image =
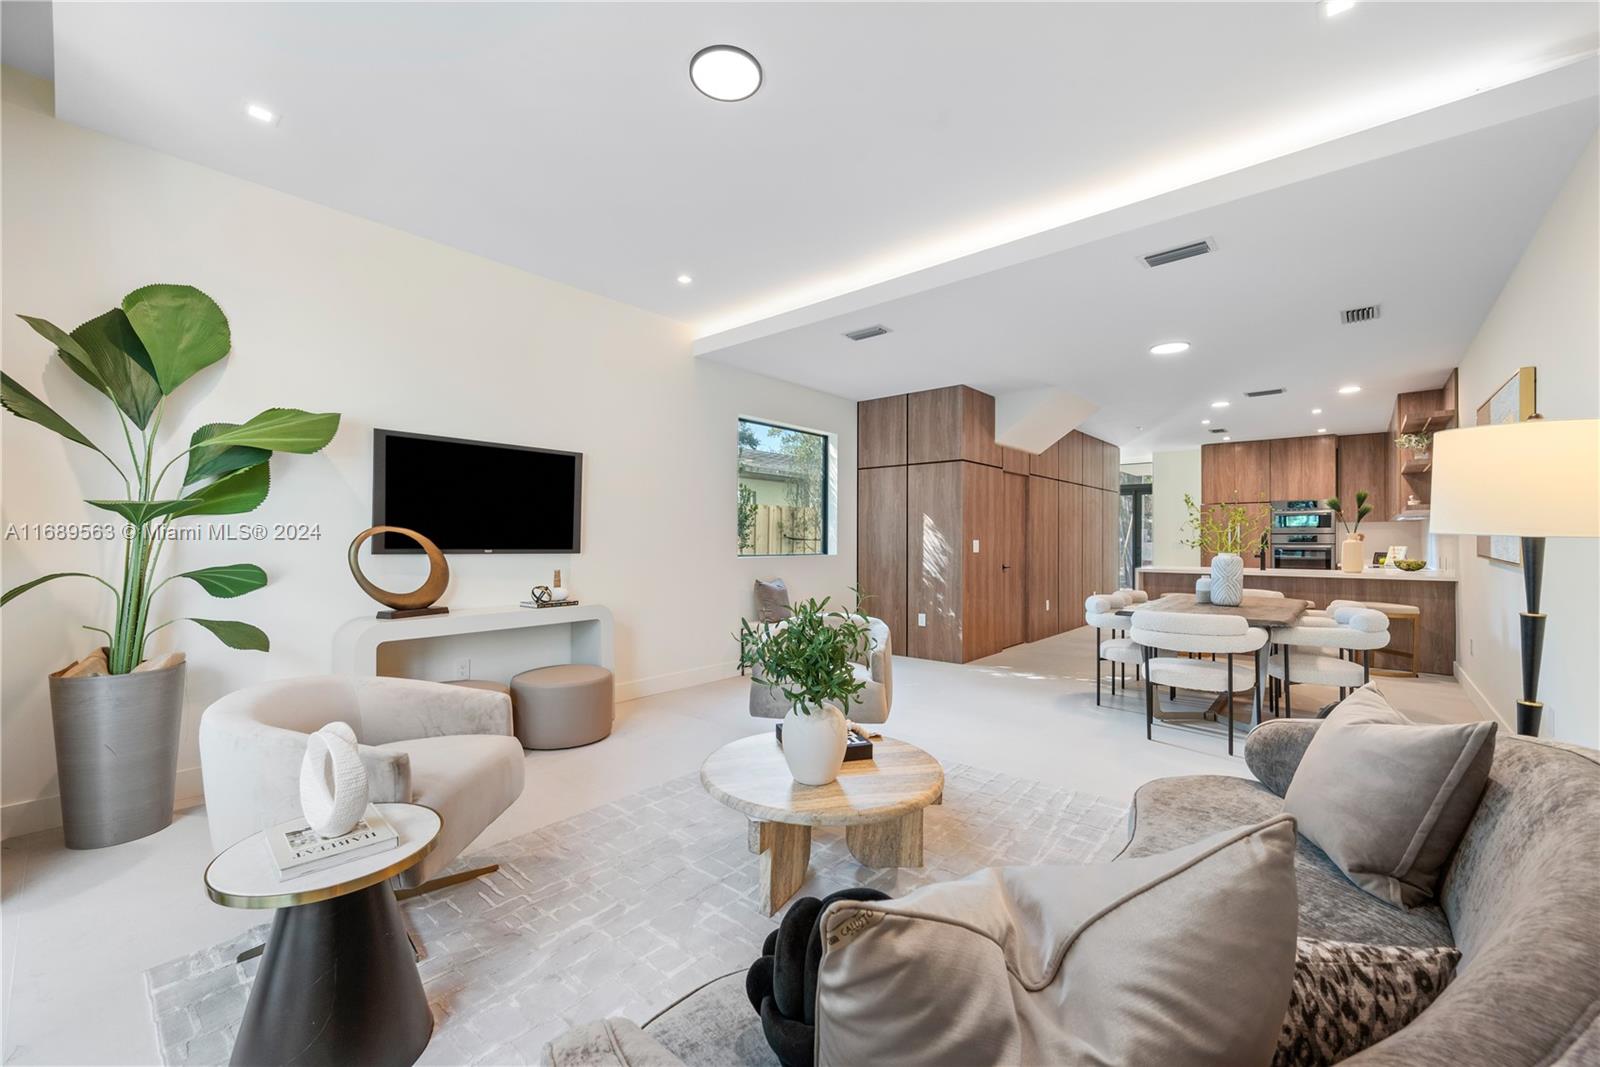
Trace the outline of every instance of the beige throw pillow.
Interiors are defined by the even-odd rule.
[[[1285,810],[1296,817],[1301,834],[1321,848],[1362,889],[1397,906],[1413,907],[1432,900],[1442,872],[1475,811],[1485,787],[1493,757],[1495,726],[1492,722],[1441,725],[1412,723],[1390,706],[1372,685],[1357,689],[1322,722],[1299,763],[1285,795]]]
[[[895,901],[834,903],[824,915],[816,1010],[818,1065],[1048,1064],[1066,1067],[1112,1064],[1181,1064],[1185,1067],[1266,1067],[1273,1057],[1294,972],[1297,902],[1293,863],[1296,839],[1293,820],[1281,814],[1262,824],[1232,830],[1167,854],[1081,867],[1049,866],[990,869],[960,880],[927,886]]]

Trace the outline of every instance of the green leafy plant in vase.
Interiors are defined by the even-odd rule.
[[[1365,567],[1365,550],[1364,535],[1359,530],[1360,524],[1374,509],[1367,503],[1371,496],[1365,491],[1357,491],[1354,498],[1355,506],[1353,523],[1346,515],[1340,497],[1330,497],[1325,502],[1325,506],[1333,512],[1336,520],[1345,528],[1346,537],[1341,546],[1341,571],[1348,573],[1362,573]]]
[[[234,598],[265,586],[268,576],[259,565],[247,562],[200,568],[157,578],[164,548],[173,539],[172,523],[185,517],[234,515],[252,511],[265,500],[270,486],[269,461],[274,452],[313,454],[332,440],[341,416],[272,407],[241,423],[208,423],[193,431],[188,444],[161,464],[155,456],[169,396],[195,374],[227,356],[232,346],[228,321],[216,301],[190,285],[155,284],[132,291],[115,307],[68,332],[39,317],[19,316],[52,346],[67,369],[112,404],[128,455],[121,461],[10,376],[0,373],[0,407],[99,455],[113,471],[122,493],[85,502],[124,521],[122,571],[113,580],[81,570],[46,574],[5,591],[0,606],[46,582],[75,577],[100,583],[115,597],[109,624],[83,628],[104,635],[105,647],[49,677],[66,842],[69,847],[98,847],[147,835],[171,823],[184,676],[181,653],[146,662],[146,647],[153,633],[180,620],[194,623],[233,649],[267,651],[269,638],[256,626],[237,620],[192,617],[150,624],[152,607],[163,587],[181,578],[220,598]]]
[[[1179,539],[1184,544],[1212,554],[1210,597],[1213,603],[1228,606],[1239,605],[1243,596],[1244,555],[1263,552],[1265,525],[1259,515],[1260,506],[1237,503],[1206,505],[1197,504],[1189,494],[1185,494],[1184,501],[1188,513],[1185,525],[1187,534]]]
[[[793,777],[804,785],[823,785],[835,780],[844,759],[848,727],[845,711],[866,686],[856,675],[855,663],[863,662],[871,641],[867,619],[861,611],[862,597],[858,589],[855,611],[829,610],[829,598],[804,600],[793,607],[793,616],[779,623],[754,623],[742,618],[738,639],[740,647],[739,667],[752,669],[752,683],[775,687],[791,705],[783,721],[783,752]]]

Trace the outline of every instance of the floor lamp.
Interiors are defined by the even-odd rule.
[[[1433,439],[1430,533],[1515,536],[1520,538],[1526,605],[1521,615],[1522,698],[1516,705],[1517,733],[1531,736],[1539,734],[1543,708],[1537,693],[1546,616],[1540,609],[1546,537],[1600,537],[1600,420],[1547,420],[1535,415],[1527,421],[1441,431]]]

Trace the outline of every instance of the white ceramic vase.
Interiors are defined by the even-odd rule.
[[[1211,594],[1212,580],[1208,577],[1203,577],[1196,579],[1195,590],[1196,602],[1200,604],[1207,604],[1211,603]]]
[[[1345,540],[1341,547],[1341,570],[1346,573],[1362,573],[1365,565],[1365,552],[1364,535],[1355,534]]]
[[[1211,565],[1211,603],[1224,606],[1236,606],[1241,603],[1244,590],[1243,582],[1244,562],[1240,555],[1233,553],[1219,553],[1213,557]]]
[[[360,758],[357,739],[351,727],[342,722],[333,722],[308,737],[300,774],[300,795],[303,813],[312,830],[322,837],[337,837],[350,831],[364,814],[369,798],[369,785],[366,772]]]
[[[848,726],[845,716],[834,705],[824,704],[804,711],[791,707],[783,722],[782,750],[792,776],[798,783],[815,786],[828,784],[837,778],[846,750]]]

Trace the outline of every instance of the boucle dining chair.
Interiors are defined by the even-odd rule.
[[[1147,740],[1153,739],[1153,724],[1159,701],[1158,686],[1165,686],[1215,694],[1226,694],[1225,711],[1228,722],[1228,753],[1234,753],[1234,693],[1251,691],[1253,719],[1260,720],[1260,649],[1267,643],[1267,630],[1249,626],[1243,617],[1224,614],[1193,614],[1143,609],[1131,615],[1130,638],[1142,647],[1147,713]],[[1217,655],[1218,659],[1210,660],[1158,655],[1160,651]],[[1248,655],[1245,665],[1236,665],[1236,658]]]
[[[1132,664],[1135,668],[1135,680],[1139,681],[1139,672],[1144,658],[1141,648],[1125,634],[1131,619],[1117,613],[1133,604],[1133,590],[1120,590],[1111,594],[1095,594],[1086,598],[1084,608],[1086,624],[1095,628],[1096,661],[1095,665],[1096,705],[1101,706],[1101,663],[1109,661],[1112,665],[1110,672],[1111,692],[1116,694],[1118,670],[1121,666],[1123,686],[1126,690],[1126,666]],[[1109,632],[1110,636],[1102,640],[1102,631]]]
[[[1341,701],[1354,689],[1370,681],[1370,653],[1389,644],[1388,618],[1384,613],[1366,608],[1343,605],[1332,611],[1333,625],[1298,625],[1274,631],[1273,641],[1282,652],[1269,658],[1268,671],[1271,687],[1271,708],[1275,717],[1278,712],[1278,698],[1281,691],[1283,714],[1292,718],[1291,686],[1297,683],[1319,684],[1338,688]],[[1353,655],[1361,652],[1361,662],[1344,658],[1345,654]]]

